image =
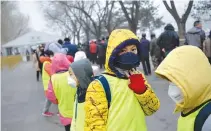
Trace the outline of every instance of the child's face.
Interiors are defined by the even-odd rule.
[[[79,83],[71,67],[69,69],[69,73],[72,79],[73,78],[76,82],[78,87]]]
[[[136,45],[129,45],[127,46],[121,50],[119,54],[117,55],[121,55],[128,52],[133,52],[131,53],[137,54],[138,53]]]

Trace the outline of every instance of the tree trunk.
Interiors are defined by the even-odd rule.
[[[89,30],[84,30],[86,37],[86,41],[89,41],[90,39],[90,37]]]
[[[100,39],[101,35],[101,27],[99,26],[97,31],[96,32],[96,36],[97,40]]]
[[[77,38],[79,44],[80,42],[80,31],[77,31]]]
[[[178,28],[178,32],[179,36],[180,39],[184,39],[185,37],[184,38],[186,30],[185,27],[185,23],[181,22],[178,22],[177,24]]]
[[[74,45],[76,42],[75,43],[76,40],[76,36],[74,32],[74,36],[73,39]]]
[[[135,34],[136,34],[137,28],[137,26],[133,23],[131,24],[130,25],[130,30]]]

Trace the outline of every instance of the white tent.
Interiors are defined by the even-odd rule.
[[[11,41],[3,45],[2,47],[5,48],[17,47],[30,46],[30,47],[36,45],[52,42],[56,42],[60,37],[55,35],[51,35],[44,32],[43,32],[34,31],[30,32]]]

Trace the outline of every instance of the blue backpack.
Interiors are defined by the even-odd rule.
[[[95,80],[99,81],[102,85],[106,94],[106,98],[108,102],[108,109],[109,109],[111,101],[111,96],[110,87],[108,82],[104,76],[102,75],[98,75],[100,76],[95,76],[93,80]],[[76,100],[75,115],[75,120],[77,117],[77,109],[78,101]]]
[[[211,116],[211,102],[210,102],[206,104],[200,111],[196,117],[194,124],[194,131],[202,131],[203,126],[208,117]]]
[[[111,99],[111,95],[110,88],[109,84],[107,80],[103,75],[98,75],[100,76],[96,76],[95,75],[94,80],[98,80],[102,85],[106,94],[106,96],[108,103],[108,109],[110,107]]]

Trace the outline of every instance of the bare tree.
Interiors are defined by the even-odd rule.
[[[80,35],[81,27],[81,23],[77,22],[77,21],[73,15],[71,13],[67,7],[60,4],[62,3],[59,2],[44,2],[42,6],[43,6],[46,18],[52,23],[50,23],[51,27],[52,25],[60,27],[63,34],[65,34],[66,37],[68,37],[72,36],[73,42],[76,43],[76,38],[80,43]]]
[[[114,1],[106,1],[105,9],[104,9],[106,14],[105,15],[104,24],[106,29],[109,35],[112,31],[113,30],[119,27],[125,22],[128,20],[125,17],[121,17],[124,15],[120,12],[119,8],[114,9],[114,6],[116,2]]]
[[[159,17],[157,13],[157,7],[154,6],[152,1],[123,1],[125,2],[119,1],[120,4],[125,17],[127,19],[130,30],[136,33],[137,29],[139,29],[144,30],[144,31],[148,29],[151,33],[154,29],[159,28],[164,24],[162,21],[162,17]]]
[[[29,22],[29,17],[22,14],[17,7],[17,2],[3,1],[1,1],[1,35],[1,44],[7,43],[8,42],[28,32],[29,30],[28,24]]]
[[[138,25],[138,23],[140,16],[140,9],[139,11],[140,6],[140,2],[138,1],[132,1],[131,5],[132,3],[132,5],[130,9],[130,12],[128,12],[127,8],[126,8],[124,3],[121,1],[119,1],[120,4],[126,18],[128,22],[129,26],[129,27],[131,30],[132,31],[136,34],[137,29]]]
[[[171,9],[166,0],[163,0],[163,3],[168,11],[173,17],[175,20],[177,24],[180,38],[184,38],[184,37],[186,30],[186,22],[189,15],[191,11],[193,4],[193,0],[190,0],[188,4],[188,6],[185,12],[182,16],[182,17],[179,16],[175,6],[174,0],[172,0],[170,1],[171,7]]]
[[[100,1],[77,1],[73,3],[73,2],[60,1],[60,3],[67,7],[70,11],[73,8],[80,10],[85,16],[86,17],[90,20],[92,28],[90,28],[91,33],[95,35],[98,40],[101,36],[102,32],[102,27],[103,21],[105,17],[105,11],[101,6],[102,2],[101,4]],[[91,16],[94,15],[97,17],[95,19]],[[90,12],[88,12],[91,7],[92,9],[92,11]],[[93,8],[94,7],[96,8]]]

